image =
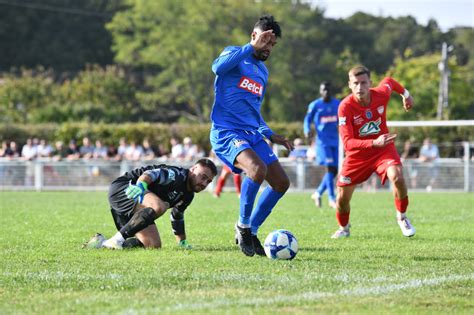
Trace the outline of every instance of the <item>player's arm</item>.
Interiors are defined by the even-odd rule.
[[[263,119],[261,115],[260,116],[260,125],[258,129],[259,134],[260,133],[268,139],[273,143],[283,145],[288,151],[292,151],[294,148],[293,144],[285,137],[281,135],[275,134],[268,126]]]
[[[176,179],[176,175],[172,169],[157,168],[157,169],[148,170],[143,173],[137,180],[135,184],[130,183],[130,184],[125,191],[127,198],[132,199],[138,199],[141,204],[143,197],[148,188],[149,185],[155,182],[165,185]]]
[[[260,120],[258,131],[261,134],[269,140],[274,133],[266,123],[263,119],[263,118],[260,113],[259,121]]]
[[[316,107],[314,102],[313,102],[308,105],[308,108],[306,116],[305,114],[304,123],[304,134],[307,139],[310,135],[311,131],[311,126],[314,119],[315,114],[316,110],[315,109]]]
[[[403,104],[405,111],[409,111],[412,107],[414,102],[413,98],[410,94],[410,92],[394,79],[390,77],[386,77],[381,81],[379,85],[376,89],[377,90],[381,91],[389,95],[389,97],[392,92],[395,92],[402,96]]]
[[[215,59],[212,65],[212,70],[215,74],[220,75],[225,73],[229,71],[235,67],[244,59],[250,56],[255,52],[253,46],[249,43],[241,47],[229,47],[225,48],[218,58]]]
[[[186,237],[185,228],[184,213],[184,209],[176,207],[173,207],[170,213],[171,226],[177,242],[179,247],[186,249],[190,249],[192,248],[190,244],[188,242]]]

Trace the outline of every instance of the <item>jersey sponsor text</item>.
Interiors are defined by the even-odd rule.
[[[248,91],[255,95],[262,96],[263,94],[263,86],[257,82],[256,82],[253,80],[244,76],[245,77],[242,77],[239,83],[238,87]]]

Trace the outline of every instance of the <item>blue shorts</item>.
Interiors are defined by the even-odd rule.
[[[262,135],[257,131],[232,130],[226,129],[219,129],[212,127],[210,134],[210,142],[215,153],[223,163],[229,167],[234,173],[241,173],[242,170],[234,166],[234,163],[238,154],[244,150],[251,149],[256,152],[262,161],[267,165],[271,164],[278,159],[270,147],[265,141]]]
[[[338,148],[339,147],[335,146],[317,145],[316,148],[317,162],[319,165],[332,166],[338,167],[338,154],[339,156]]]

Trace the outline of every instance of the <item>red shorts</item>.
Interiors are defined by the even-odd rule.
[[[342,169],[338,177],[337,184],[339,187],[355,185],[359,184],[367,180],[375,171],[381,179],[382,185],[385,183],[387,177],[386,173],[389,166],[397,165],[401,165],[400,157],[394,146],[389,146],[384,149],[363,159],[359,159],[348,157],[345,158]]]

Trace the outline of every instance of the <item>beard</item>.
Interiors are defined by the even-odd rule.
[[[268,58],[270,54],[269,52],[265,51],[256,51],[255,54],[256,59],[263,61],[266,61]]]

